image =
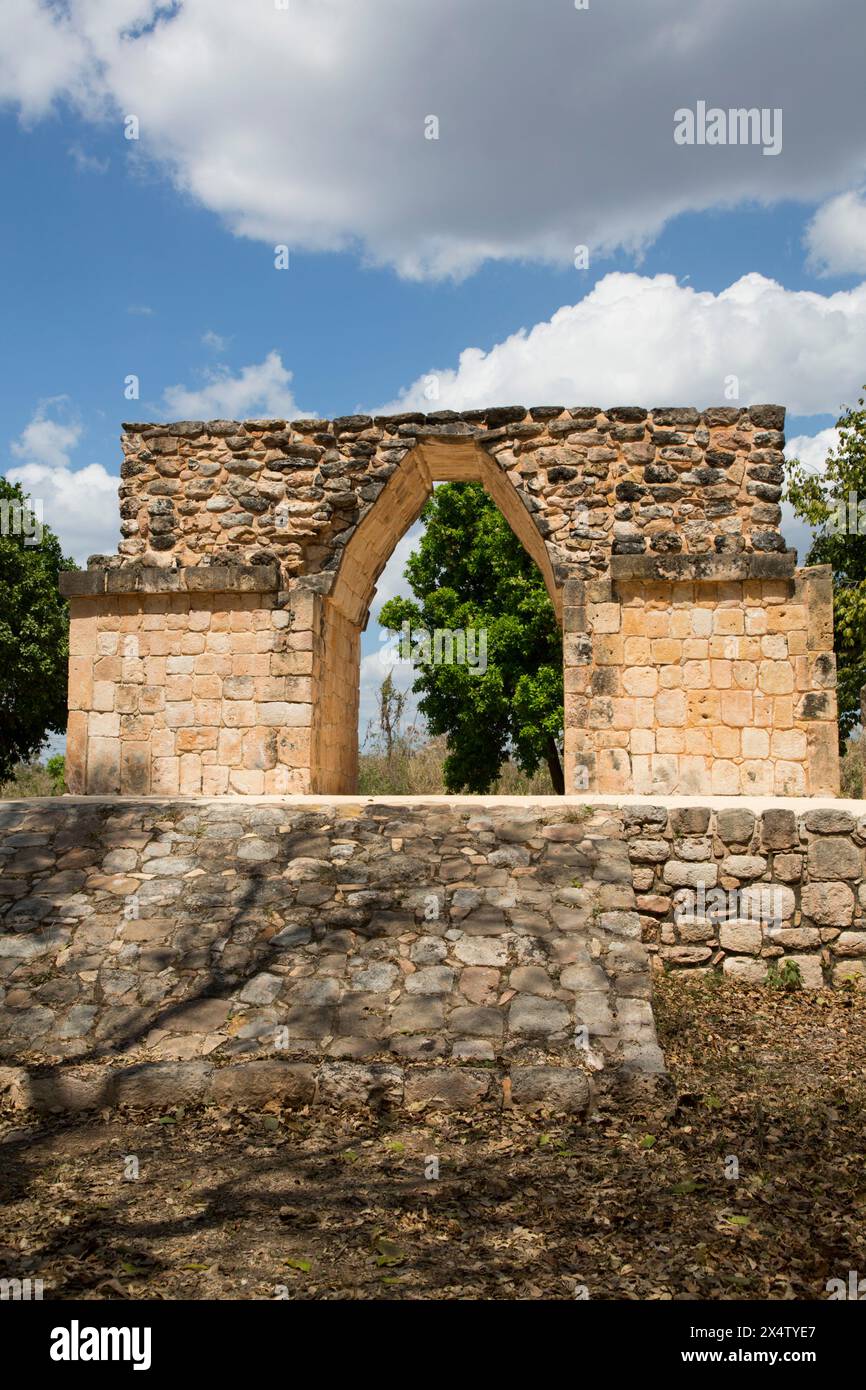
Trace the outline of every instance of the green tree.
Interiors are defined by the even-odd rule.
[[[798,459],[789,462],[786,495],[797,515],[815,529],[814,539],[807,556],[807,564],[828,564],[832,567],[834,592],[834,639],[837,660],[840,742],[843,751],[848,734],[860,720],[860,691],[866,680],[866,401],[861,395],[857,408],[850,408],[838,419],[839,444],[829,455],[822,473],[808,470]]]
[[[58,590],[59,572],[76,568],[74,561],[63,556],[58,538],[43,524],[39,543],[30,543],[38,534],[28,523],[27,499],[21,488],[0,476],[0,780],[8,779],[17,763],[26,763],[37,755],[48,733],[65,730],[68,648],[68,609]]]
[[[399,596],[384,603],[379,621],[392,632],[404,632],[408,622],[414,645],[419,632],[433,634],[437,629],[455,632],[476,632],[475,665],[418,660],[414,689],[431,734],[447,737],[448,754],[443,768],[447,791],[488,792],[509,755],[530,775],[546,760],[556,791],[564,791],[559,745],[563,727],[562,642],[556,616],[538,569],[480,484],[445,484],[436,488],[421,514],[426,526],[418,550],[411,555],[404,572],[417,602]],[[481,659],[481,632],[486,633],[486,670]]]

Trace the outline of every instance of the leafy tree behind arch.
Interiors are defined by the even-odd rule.
[[[417,550],[410,557],[404,572],[416,601],[397,596],[384,604],[379,618],[383,627],[398,634],[408,622],[412,634],[441,630],[486,632],[486,670],[473,671],[467,664],[416,663],[417,675],[413,688],[431,734],[447,736],[448,753],[443,770],[448,792],[487,793],[510,755],[527,775],[546,761],[557,793],[565,790],[560,753],[563,725],[562,645],[560,629],[540,572],[479,483],[438,485],[421,514],[426,527]]]

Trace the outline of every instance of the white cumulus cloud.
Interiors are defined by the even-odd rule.
[[[12,454],[24,462],[7,470],[6,476],[10,482],[19,483],[35,504],[42,521],[59,537],[64,551],[83,565],[90,554],[115,552],[118,540],[119,526],[117,491],[119,478],[95,462],[80,468],[71,467],[71,455],[79,443],[83,427],[76,421],[51,418],[50,410],[69,412],[69,403],[61,397],[40,405],[18,438],[10,445]]]
[[[41,403],[17,440],[10,445],[13,456],[32,462],[45,463],[61,467],[68,467],[71,452],[78,443],[82,432],[82,425],[74,418],[59,419],[52,418],[51,411],[59,412],[69,417],[69,403],[65,397],[57,397]]]
[[[823,275],[866,274],[866,196],[862,193],[848,191],[830,200],[819,209],[807,228],[806,237],[810,265]]]
[[[570,266],[575,247],[639,249],[681,212],[795,200],[816,204],[855,186],[862,177],[866,111],[862,96],[862,0],[725,0],[619,0],[578,10],[567,0],[441,0],[432,5],[401,0],[293,0],[282,10],[270,0],[185,0],[180,6],[163,0],[4,0],[0,95],[33,122],[65,98],[90,118],[117,123],[133,113],[141,125],[136,151],[240,235],[312,250],[358,249],[370,262],[393,265],[405,276],[465,275],[487,259],[534,259]],[[674,143],[674,112],[700,100],[724,108],[766,108],[784,113],[784,152],[768,160],[757,146],[680,146]],[[425,138],[431,115],[438,121],[438,139]]]
[[[163,404],[166,419],[241,419],[259,416],[296,417],[304,413],[298,407],[291,389],[292,373],[285,368],[278,352],[272,351],[260,362],[242,367],[238,373],[232,374],[228,367],[208,368],[204,374],[204,384],[197,389],[175,384],[164,391]]]
[[[748,274],[717,294],[678,284],[674,276],[612,273],[602,278],[582,301],[558,309],[550,319],[516,332],[487,351],[470,346],[461,353],[457,367],[431,368],[381,410],[448,408],[466,409],[495,404],[689,404],[698,406],[773,401],[800,415],[834,412],[859,391],[866,361],[866,284],[830,295],[790,290],[758,273]],[[429,398],[429,376],[439,383],[435,406]],[[732,377],[737,378],[739,397],[729,395]]]
[[[839,439],[839,431],[834,427],[830,427],[811,435],[798,435],[786,440],[785,455],[787,459],[798,459],[809,471],[819,473],[823,471],[828,455],[838,447]]]

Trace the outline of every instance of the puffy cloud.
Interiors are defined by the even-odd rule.
[[[97,462],[75,470],[38,463],[29,463],[9,470],[6,475],[10,482],[18,482],[35,503],[42,520],[60,539],[63,550],[83,565],[90,554],[116,552],[119,526],[117,493],[119,478],[110,474]]]
[[[395,265],[406,276],[463,275],[487,259],[528,258],[570,265],[576,243],[600,252],[619,247],[639,249],[679,212],[792,199],[814,203],[852,187],[861,175],[866,113],[862,97],[862,0],[826,0],[820,5],[778,0],[691,0],[622,0],[578,10],[566,0],[440,0],[435,6],[395,0],[292,0],[286,8],[226,0],[68,0],[61,6],[29,0],[4,0],[5,61],[0,59],[0,100],[16,101],[31,121],[63,96],[92,116],[139,116],[141,156],[156,162],[188,193],[243,236],[315,250],[358,249],[372,262]],[[780,108],[784,115],[784,153],[768,160],[756,146],[681,146],[674,143],[674,112],[699,100],[726,108]],[[439,121],[438,139],[424,138],[429,115]]]
[[[3,0],[4,43],[0,48],[0,100],[17,102],[25,119],[29,121],[45,114],[58,96],[76,93],[83,95],[81,83],[88,61],[88,47],[82,28],[61,12],[32,0]]]
[[[284,367],[279,353],[272,351],[261,362],[243,367],[236,376],[226,367],[208,369],[204,374],[206,383],[198,389],[177,385],[167,388],[164,393],[163,404],[166,419],[243,419],[257,416],[296,417],[302,414],[296,403],[290,387],[293,374]]]
[[[54,410],[69,415],[69,403],[65,397],[57,397],[40,403],[33,417],[23,430],[18,440],[11,442],[11,451],[14,456],[28,461],[48,464],[64,468],[69,465],[71,452],[79,442],[82,430],[81,424],[71,417],[65,420],[52,418],[48,411]]]
[[[79,443],[83,427],[75,419],[54,419],[48,412],[52,410],[70,416],[70,405],[64,396],[41,403],[18,439],[11,444],[12,455],[25,461],[5,471],[8,481],[19,483],[32,500],[41,519],[59,537],[64,551],[83,565],[90,554],[116,551],[119,527],[117,493],[119,479],[97,462],[78,469],[71,468],[71,453]]]
[[[550,319],[513,334],[486,352],[470,346],[461,353],[458,367],[435,372],[439,393],[434,406],[429,399],[427,373],[381,410],[448,408],[461,409],[513,402],[531,404],[725,404],[728,379],[738,378],[740,402],[778,402],[801,416],[836,410],[841,399],[857,395],[866,358],[866,284],[828,296],[789,289],[759,274],[748,274],[717,294],[679,285],[674,277],[615,273],[605,276],[583,300],[557,310]]]
[[[788,460],[797,459],[809,470],[818,473],[822,472],[829,453],[837,447],[839,440],[839,431],[834,427],[830,427],[811,435],[796,435],[786,441],[785,455]],[[790,503],[783,502],[781,528],[788,546],[797,550],[800,565],[804,563],[813,539],[813,529],[804,521],[796,516]]]
[[[866,274],[866,195],[849,191],[830,200],[820,208],[810,223],[805,237],[811,267],[824,275]]]
[[[797,459],[812,472],[822,472],[829,454],[837,448],[839,441],[839,431],[834,427],[829,427],[813,435],[798,435],[786,440],[785,454],[787,459]]]

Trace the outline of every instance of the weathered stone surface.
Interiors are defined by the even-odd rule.
[[[706,834],[710,820],[710,812],[707,808],[687,806],[674,808],[670,814],[670,826],[672,835],[679,837],[690,836],[702,836]]]
[[[843,931],[834,943],[834,954],[841,956],[866,956],[866,931]]]
[[[824,984],[822,965],[820,956],[797,954],[792,954],[779,959],[777,963],[781,968],[788,962],[796,965],[799,970],[802,987],[809,990],[820,989]]]
[[[721,873],[744,881],[751,880],[761,877],[767,869],[767,861],[763,856],[743,855],[733,855],[725,858],[720,865]]]
[[[148,1062],[119,1071],[115,1074],[112,1091],[115,1104],[142,1107],[154,1107],[176,1105],[180,1103],[201,1104],[211,1099],[213,1066],[204,1059],[178,1062]]]
[[[403,1096],[404,1076],[401,1068],[395,1065],[379,1064],[362,1065],[343,1062],[326,1063],[320,1066],[317,1075],[317,1098],[328,1104],[349,1108],[371,1105],[377,1108],[402,1104]]]
[[[725,975],[742,981],[749,984],[761,983],[766,980],[767,972],[767,965],[765,961],[749,957],[727,956],[723,963],[723,970]]]
[[[554,983],[548,971],[539,966],[524,966],[512,970],[509,979],[509,986],[516,991],[547,997],[551,996],[554,991]]]
[[[763,811],[761,818],[761,838],[763,846],[768,849],[788,849],[799,845],[796,812],[783,808],[773,808]]]
[[[468,1068],[437,1067],[423,1070],[414,1068],[407,1072],[405,1087],[405,1101],[407,1105],[435,1109],[470,1109],[487,1099],[491,1089],[491,1077],[489,1072],[472,1070]]]
[[[823,926],[838,927],[846,927],[852,923],[855,906],[854,895],[850,886],[844,882],[824,881],[820,883],[805,885],[802,890],[801,903],[803,914]]]
[[[718,868],[715,863],[691,862],[669,860],[664,864],[663,881],[670,886],[709,889],[715,887],[718,879]]]
[[[549,1108],[557,1112],[571,1114],[586,1114],[591,1107],[592,1093],[588,1077],[576,1068],[535,1066],[513,1066],[510,1072],[512,1104],[524,1109]]]
[[[723,949],[739,954],[759,954],[762,946],[762,929],[761,924],[746,920],[734,920],[723,924],[719,930],[719,942]]]
[[[468,965],[489,966],[501,967],[505,965],[507,958],[507,948],[505,942],[499,938],[467,937],[456,944],[453,952],[457,959]]]
[[[215,1104],[258,1107],[272,1100],[302,1104],[310,1102],[314,1098],[316,1086],[316,1069],[314,1064],[291,1062],[269,1058],[244,1062],[237,1062],[215,1070],[212,1077],[211,1094]]]
[[[755,827],[755,815],[750,811],[743,808],[720,810],[717,816],[717,832],[720,838],[727,844],[749,844]]]
[[[569,1015],[563,1004],[555,1000],[550,1000],[531,995],[517,995],[509,1006],[508,1023],[511,1031],[518,1034],[543,1035],[560,1032],[568,1028],[570,1024]]]
[[[841,836],[814,839],[809,846],[807,856],[808,871],[811,878],[821,880],[857,879],[861,877],[861,854],[857,846]]]
[[[820,808],[807,813],[804,818],[804,824],[807,831],[814,833],[828,835],[849,835],[856,829],[856,819],[848,812],[841,809],[829,808]]]

